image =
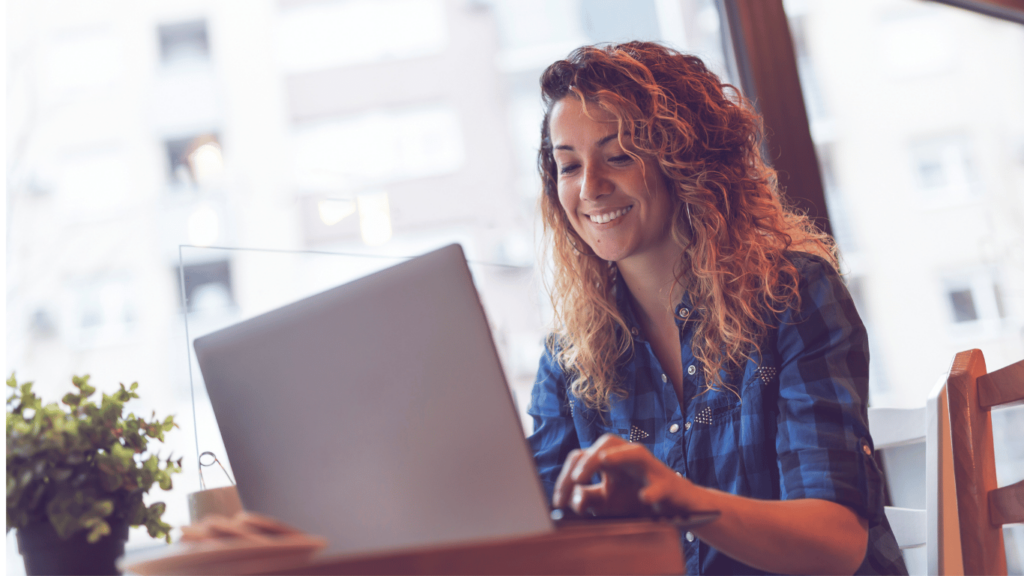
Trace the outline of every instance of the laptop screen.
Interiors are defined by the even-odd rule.
[[[194,347],[245,508],[285,521],[304,531],[328,538],[328,554],[358,553],[531,535],[552,530],[544,497],[463,252],[458,245],[452,245],[301,300],[195,340]]]

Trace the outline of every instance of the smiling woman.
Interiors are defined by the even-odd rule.
[[[679,258],[679,246],[672,241],[670,234],[671,202],[666,181],[653,158],[639,158],[635,152],[628,153],[619,138],[616,118],[610,113],[598,107],[588,114],[584,102],[577,98],[564,98],[555,104],[551,113],[554,155],[558,173],[558,199],[573,229],[600,258],[617,263],[620,268],[638,259],[654,258],[661,262]]]
[[[554,263],[552,293],[556,323],[540,365],[529,411],[535,422],[530,441],[541,477],[555,507],[597,515],[649,514],[655,510],[720,510],[719,520],[686,534],[683,543],[689,573],[906,573],[882,507],[882,484],[866,422],[868,357],[866,332],[839,274],[833,240],[785,205],[773,171],[760,157],[761,121],[747,102],[696,59],[652,43],[583,47],[546,69],[541,81],[546,108],[538,160],[544,189],[540,206]]]

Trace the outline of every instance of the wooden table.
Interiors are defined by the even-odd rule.
[[[669,523],[631,520],[580,524],[564,526],[554,533],[541,536],[372,555],[320,558],[310,564],[276,574],[565,574],[684,574],[685,566],[678,530]]]

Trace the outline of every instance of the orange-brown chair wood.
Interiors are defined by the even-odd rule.
[[[988,374],[982,352],[976,349],[956,354],[950,370],[947,386],[953,456],[964,574],[1007,574],[1004,540],[1001,525],[1024,521],[1024,481],[997,489],[990,409],[995,406],[1024,403],[1024,360]]]

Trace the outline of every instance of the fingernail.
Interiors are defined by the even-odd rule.
[[[582,493],[580,492],[575,492],[572,498],[572,502],[573,506],[578,508],[582,501]]]

